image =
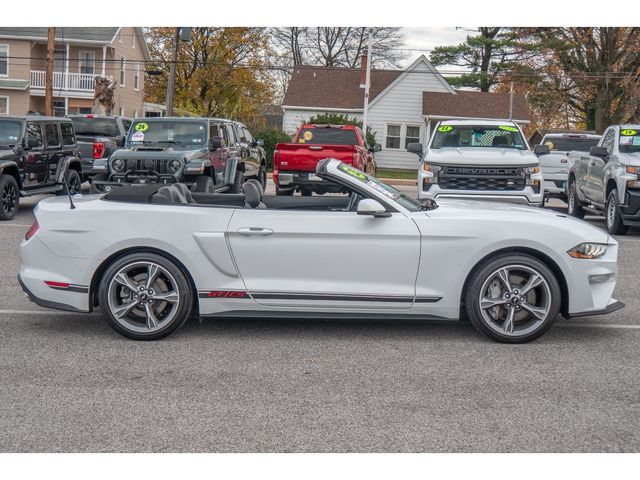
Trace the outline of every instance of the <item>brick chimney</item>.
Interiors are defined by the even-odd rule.
[[[365,88],[366,84],[366,80],[367,58],[367,51],[365,50],[361,56],[360,69],[360,86],[361,88]]]

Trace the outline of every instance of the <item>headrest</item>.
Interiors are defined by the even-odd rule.
[[[185,184],[179,183],[174,184],[174,185],[177,189],[185,198],[188,204],[189,203],[194,203],[194,200],[190,190]]]
[[[260,190],[253,183],[249,182],[245,182],[242,187],[245,195],[245,203],[249,205],[252,208],[256,208],[260,205],[262,196],[261,197]]]
[[[501,136],[495,136],[492,141],[492,146],[496,147],[497,146],[508,146],[509,142],[508,143],[508,138],[505,136],[499,135]]]
[[[260,193],[261,199],[264,195],[264,190],[262,186],[258,180],[252,178],[252,179],[247,180],[247,183],[251,183],[257,187]]]

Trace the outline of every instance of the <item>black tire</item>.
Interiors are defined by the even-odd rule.
[[[105,174],[96,174],[91,180],[91,188],[90,192],[94,194],[99,194],[104,193],[104,187],[98,187],[93,183],[97,180],[98,181],[107,181],[108,179],[107,175]]]
[[[300,191],[301,195],[305,197],[309,197],[313,195],[313,191],[311,189],[302,187]]]
[[[261,164],[259,171],[257,180],[258,180],[262,187],[264,193],[265,191],[266,193],[267,185],[267,172],[265,164]]]
[[[619,202],[617,189],[614,188],[608,195],[605,208],[605,221],[608,232],[612,235],[623,235],[627,233],[629,227],[625,225],[622,216],[619,206]]]
[[[570,181],[567,202],[568,207],[567,208],[568,214],[574,217],[581,219],[585,217],[585,212],[582,207],[582,203],[579,199],[574,181]]]
[[[194,293],[185,273],[172,261],[158,254],[144,252],[128,254],[116,260],[108,267],[101,280],[99,287],[99,301],[105,320],[115,331],[128,338],[136,340],[157,340],[165,337],[179,329],[189,318],[194,307]],[[145,283],[148,276],[148,263],[163,268],[151,287],[160,291],[153,293],[162,295],[161,286],[163,285],[173,293],[177,302],[158,300],[153,301],[154,296],[147,296],[145,305],[141,306],[142,293],[138,292],[138,301],[132,298],[132,291],[113,279],[124,271],[136,287]],[[169,309],[162,320],[163,311],[153,313],[158,322],[154,328],[150,328],[146,307]],[[113,310],[117,307],[131,304],[135,307],[123,316],[117,317]],[[126,270],[130,268],[131,275],[136,274],[132,278]],[[145,290],[145,295],[152,290]]]
[[[205,175],[201,175],[195,178],[195,183],[192,188],[192,192],[205,193],[214,193],[214,183],[213,179],[209,176]]]
[[[293,196],[295,191],[294,189],[285,189],[287,190],[276,188],[276,196]]]
[[[524,254],[502,254],[486,261],[477,268],[470,278],[464,295],[465,309],[473,326],[481,333],[496,341],[504,343],[523,343],[531,341],[543,335],[551,326],[560,312],[561,304],[561,291],[559,283],[553,272],[542,262],[534,257]],[[545,281],[523,294],[518,290],[526,286],[527,280],[525,272],[534,272]],[[508,296],[503,282],[498,279],[497,272],[507,268],[507,277],[512,286]],[[484,299],[497,300],[505,303],[494,306],[481,308],[480,303],[481,292]],[[491,290],[492,295],[488,297],[482,290],[488,285],[488,289],[501,288],[504,292]],[[540,309],[542,318],[529,312],[528,308]],[[500,315],[505,317],[500,324]],[[545,304],[538,307],[537,302]],[[513,309],[513,318],[509,316]]]
[[[82,192],[82,180],[80,176],[79,172],[73,169],[69,168],[65,174],[66,184],[63,189],[58,191],[56,195],[67,195],[67,187],[68,185],[71,194],[78,194]]]
[[[14,177],[10,175],[2,174],[4,175],[0,175],[0,220],[5,221],[12,220],[18,212],[19,208],[20,196],[18,184]]]
[[[232,184],[230,189],[230,193],[242,193],[242,186],[245,180],[244,179],[244,174],[241,170],[237,170],[235,174],[233,184]]]

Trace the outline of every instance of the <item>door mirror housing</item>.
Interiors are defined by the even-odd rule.
[[[224,141],[222,137],[217,136],[209,139],[209,150],[212,151],[222,148],[223,148],[224,144]]]
[[[121,135],[117,135],[115,139],[116,145],[119,147],[123,147],[125,143],[125,136]]]
[[[542,144],[538,145],[534,145],[534,152],[536,156],[546,155],[550,153],[550,149],[548,145]]]
[[[608,159],[609,155],[608,149],[605,147],[599,146],[595,146],[590,148],[590,155],[594,156],[599,157],[606,161]]]
[[[264,145],[264,140],[262,139],[257,139],[255,142],[255,146],[259,147],[263,147]]]
[[[381,145],[378,142],[371,147],[370,146],[369,151],[373,153],[380,152],[382,149]]]
[[[380,218],[381,217],[390,217],[391,213],[386,210],[384,206],[377,201],[373,199],[363,199],[358,202],[357,211],[357,215],[368,215]]]
[[[421,157],[423,153],[423,148],[422,143],[409,143],[407,146],[407,151],[411,153],[413,153]]]
[[[41,146],[41,145],[36,138],[29,138],[25,137],[23,141],[23,148],[26,150],[30,150],[37,147]]]

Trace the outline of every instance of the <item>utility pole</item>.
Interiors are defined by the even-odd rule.
[[[363,124],[362,129],[366,137],[367,131],[368,111],[369,97],[370,81],[371,65],[372,47],[373,33],[373,29],[369,29],[368,41],[367,48],[367,62],[366,69],[365,92],[364,98],[363,119]]]
[[[45,78],[45,115],[49,116],[53,116],[53,69],[55,53],[55,27],[49,27],[48,30],[47,55]]]
[[[167,85],[166,104],[166,116],[173,116],[173,106],[175,85],[176,67],[180,37],[181,28],[177,27],[175,30],[174,43],[174,47],[172,55],[172,61],[170,65],[169,73],[169,77]]]

